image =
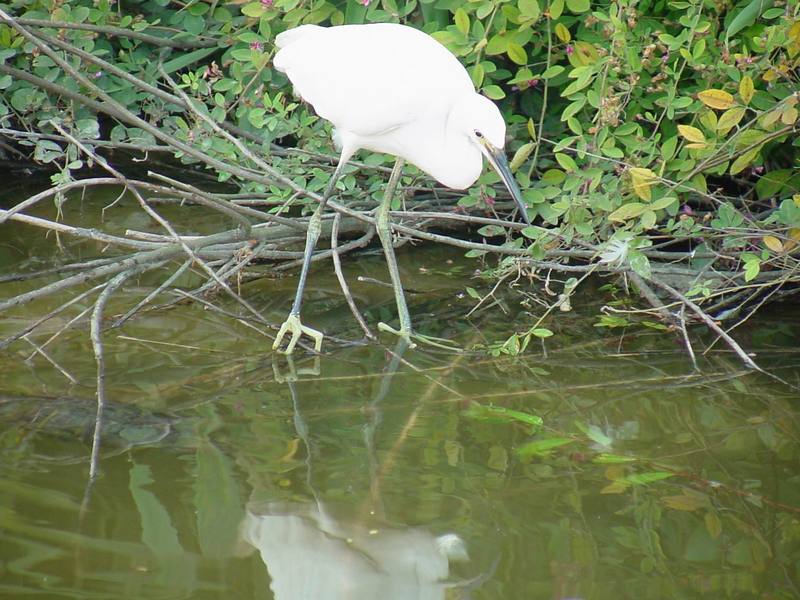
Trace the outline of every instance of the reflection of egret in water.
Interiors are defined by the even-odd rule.
[[[365,439],[370,459],[370,497],[372,508],[356,518],[338,516],[321,500],[313,481],[313,461],[316,454],[299,402],[296,386],[292,378],[285,379],[293,401],[295,429],[306,446],[306,481],[314,500],[307,503],[268,502],[250,505],[240,529],[242,540],[258,549],[272,579],[271,586],[276,600],[371,600],[444,599],[446,588],[466,585],[449,583],[450,561],[467,560],[464,542],[454,533],[437,536],[422,528],[385,526],[375,513],[381,513],[378,481],[379,469],[374,440],[381,417],[380,404],[388,393],[392,378],[400,363],[400,356],[406,348],[405,341],[401,340],[383,378],[379,391],[370,405],[371,422],[365,428]]]
[[[366,523],[337,519],[320,501],[306,504],[271,503],[261,506],[251,506],[242,525],[242,538],[258,549],[272,579],[271,588],[277,600],[371,600],[444,599],[449,571],[449,561],[467,558],[463,543],[455,533],[436,536],[425,530],[417,528],[372,528]]]

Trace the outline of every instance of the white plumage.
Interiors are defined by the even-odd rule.
[[[275,42],[279,50],[274,59],[274,66],[289,77],[298,94],[314,108],[318,115],[332,123],[342,144],[342,154],[347,158],[360,148],[399,156],[414,164],[449,188],[464,189],[476,182],[482,170],[481,148],[475,137],[476,130],[497,149],[504,147],[505,125],[498,108],[489,100],[477,94],[467,72],[452,53],[430,36],[411,27],[387,23],[330,27],[305,25],[280,34]]]
[[[276,69],[286,74],[298,94],[336,128],[335,137],[341,146],[339,163],[315,211],[309,220],[303,263],[294,303],[273,344],[279,350],[285,335],[292,334],[284,352],[291,353],[302,333],[313,337],[317,352],[321,347],[323,333],[302,324],[300,314],[303,292],[313,251],[321,231],[321,215],[345,164],[357,150],[362,149],[398,156],[381,205],[376,213],[375,223],[387,260],[397,303],[400,326],[399,331],[381,323],[379,329],[393,332],[410,342],[412,335],[410,318],[393,249],[389,209],[405,160],[415,165],[449,188],[464,189],[475,183],[482,172],[483,155],[497,171],[519,207],[523,220],[529,222],[520,192],[503,153],[506,127],[499,110],[491,101],[477,93],[466,70],[444,46],[423,32],[398,24],[368,24],[328,27],[304,25],[277,35],[278,51],[272,61]]]

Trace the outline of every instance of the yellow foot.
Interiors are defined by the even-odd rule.
[[[421,335],[410,330],[396,329],[382,322],[378,322],[378,330],[394,334],[407,342],[411,349],[416,347],[415,341],[442,349],[453,351],[462,351],[459,347],[451,341],[443,338]]]
[[[382,322],[378,322],[378,330],[393,334],[397,336],[406,342],[409,348],[415,348],[416,344],[412,340],[413,333],[409,330],[399,329],[395,329],[388,325]]]
[[[282,325],[273,344],[273,349],[287,355],[292,353],[302,334],[305,334],[314,340],[314,350],[320,353],[323,337],[323,333],[302,324],[298,315],[294,315],[290,314]],[[281,344],[288,331],[292,333],[291,338],[288,344],[284,350],[280,349]]]

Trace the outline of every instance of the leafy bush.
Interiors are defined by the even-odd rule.
[[[164,0],[130,1],[121,6],[110,0],[21,0],[0,6],[32,31],[89,80],[80,82],[10,24],[0,25],[0,123],[4,128],[56,134],[53,123],[65,124],[81,140],[156,146],[166,140],[128,119],[98,117],[96,106],[80,100],[107,96],[172,139],[186,143],[228,166],[247,162],[239,148],[166,94],[156,95],[148,85],[165,89],[165,72],[218,123],[224,122],[271,157],[271,164],[299,187],[322,190],[329,171],[307,160],[331,150],[326,124],[293,98],[286,78],[270,68],[274,36],[281,31],[305,23],[331,24],[398,21],[423,29],[451,49],[467,67],[477,89],[500,104],[509,122],[511,162],[537,224],[505,247],[528,248],[533,260],[565,256],[564,247],[582,247],[610,268],[631,270],[647,280],[654,276],[653,260],[664,261],[658,248],[670,243],[689,274],[704,273],[702,285],[686,286],[704,301],[752,282],[772,286],[796,281],[800,218],[800,138],[797,134],[800,97],[800,5],[796,2],[745,0],[731,3],[706,0],[555,0],[397,1],[264,0],[226,3],[195,1],[180,5]],[[66,182],[85,164],[74,144],[52,137],[20,136],[35,160],[58,166],[54,183]],[[464,209],[491,210],[497,177],[487,172],[458,202]],[[379,193],[385,173],[361,170],[367,180],[358,184],[352,171],[339,184],[345,194]],[[286,186],[238,179],[242,189],[263,194],[278,207],[296,196]],[[285,154],[271,143],[298,145],[312,154]],[[488,224],[479,231],[485,238],[507,234],[503,227]],[[378,167],[388,158],[368,157],[367,164]],[[234,174],[216,166],[222,180]],[[159,37],[162,48],[141,34]],[[183,161],[198,159],[178,150]],[[46,28],[34,20],[57,22]],[[20,71],[39,79],[21,79]]]

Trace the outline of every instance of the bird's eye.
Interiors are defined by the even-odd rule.
[[[480,131],[476,130],[475,129],[474,133],[477,138],[483,138],[483,134]]]

